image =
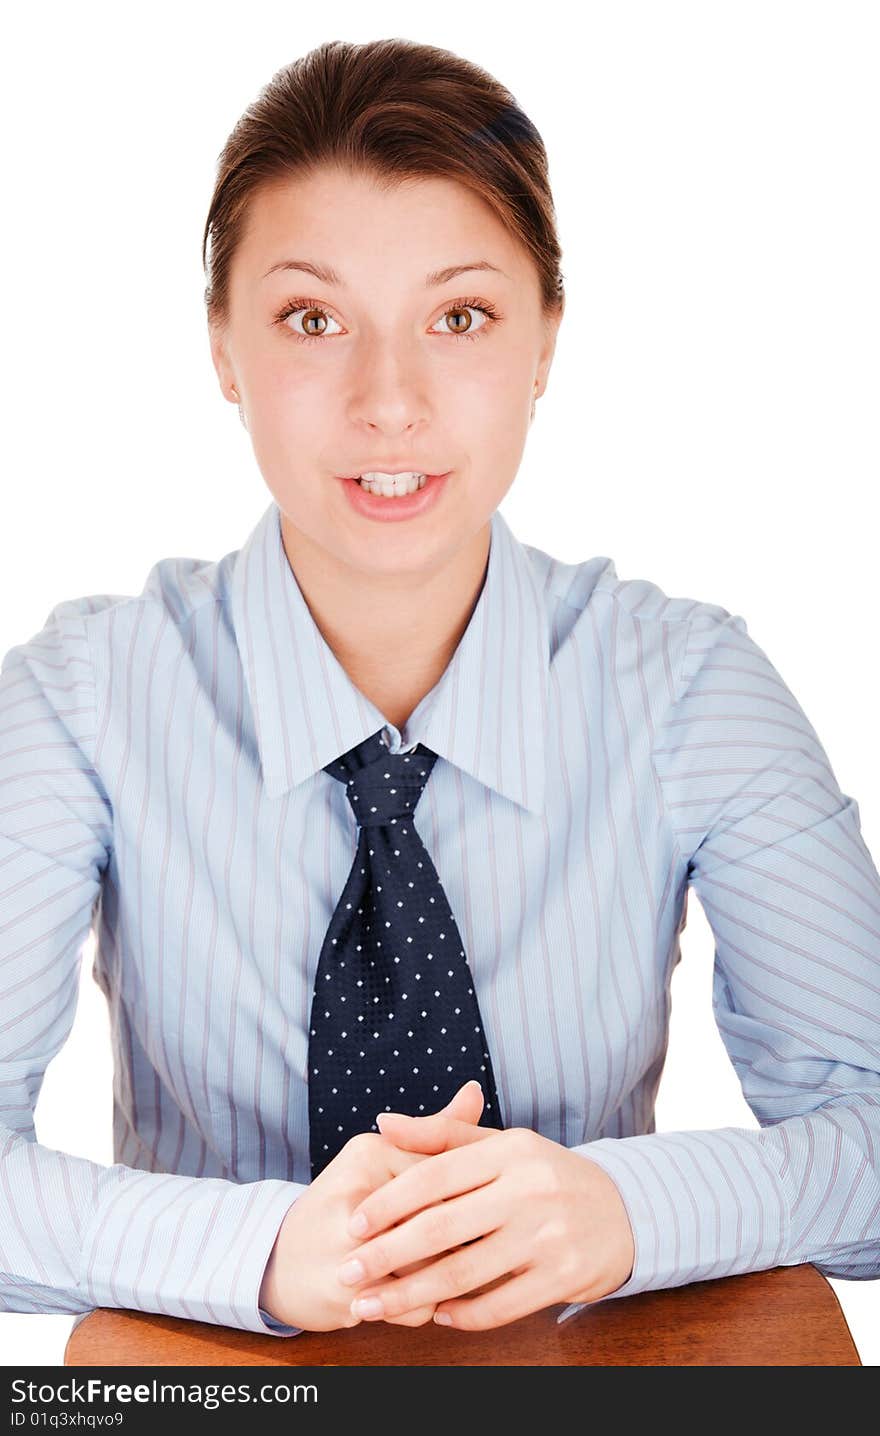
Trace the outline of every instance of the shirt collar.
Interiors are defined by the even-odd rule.
[[[538,815],[543,812],[545,788],[545,744],[549,674],[549,630],[544,594],[528,553],[497,510],[492,514],[488,572],[466,629],[443,675],[410,715],[403,734],[405,746],[419,742],[497,792]],[[353,683],[316,626],[282,544],[279,508],[274,500],[234,558],[231,586],[232,620],[252,711],[265,791],[270,798],[282,795],[388,723],[384,715]]]

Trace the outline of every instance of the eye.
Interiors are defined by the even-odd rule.
[[[301,342],[311,342],[324,338],[326,331],[326,321],[337,323],[322,304],[300,297],[288,301],[280,312],[275,316],[274,323],[286,328],[286,321],[294,315],[305,314],[304,324],[311,325],[323,323],[325,327],[315,332],[304,333],[296,329],[290,329],[290,333]]]
[[[482,336],[487,329],[501,317],[491,304],[480,299],[474,298],[458,300],[446,308],[438,323],[444,321],[450,315],[456,315],[464,317],[464,311],[475,310],[484,316],[483,322],[474,328],[473,321],[469,321],[461,328],[445,331],[454,337],[471,341]]]

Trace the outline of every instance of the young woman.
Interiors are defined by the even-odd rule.
[[[118,1305],[288,1335],[376,1319],[488,1329],[543,1309],[807,1260],[829,1275],[866,1279],[880,1274],[880,879],[860,833],[857,803],[841,792],[816,732],[741,618],[709,602],[669,597],[649,581],[621,580],[607,557],[566,564],[516,539],[499,513],[548,378],[563,309],[560,255],[542,140],[508,91],[478,67],[444,51],[399,40],[325,45],[276,74],[225,144],[205,231],[210,348],[223,395],[237,405],[273,501],[242,548],[215,561],[161,560],[138,596],[94,595],[57,604],[41,633],[7,653],[0,682],[2,1071],[1,1306],[12,1311],[71,1311]],[[666,1052],[670,987],[692,882],[717,938],[714,1015],[759,1127],[656,1133],[653,1106]],[[43,1072],[72,1025],[81,944],[92,923],[114,1041],[114,1165],[107,1168],[37,1144],[31,1119]]]

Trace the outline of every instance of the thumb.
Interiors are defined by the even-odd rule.
[[[458,1090],[450,1101],[441,1111],[443,1115],[450,1116],[462,1121],[471,1122],[476,1126],[479,1122],[484,1108],[484,1099],[481,1085],[473,1078]]]
[[[454,1146],[481,1140],[492,1134],[493,1129],[479,1126],[484,1104],[484,1097],[479,1083],[472,1080],[459,1089],[448,1104],[435,1114],[414,1117],[407,1114],[379,1112],[377,1118],[380,1133],[401,1149],[426,1154],[435,1154]]]
[[[486,1139],[497,1134],[497,1129],[479,1126],[479,1122],[467,1121],[451,1116],[444,1110],[436,1114],[417,1117],[380,1111],[377,1115],[377,1123],[382,1136],[387,1137],[394,1146],[410,1153],[437,1154],[455,1147]]]

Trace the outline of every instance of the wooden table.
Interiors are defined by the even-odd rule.
[[[64,1364],[68,1366],[520,1366],[567,1365],[714,1366],[862,1365],[833,1288],[811,1264],[798,1264],[596,1303],[559,1325],[557,1320],[562,1304],[490,1331],[462,1332],[432,1323],[410,1329],[379,1321],[331,1332],[306,1332],[286,1339],[144,1312],[99,1308],[78,1322],[67,1341]]]

